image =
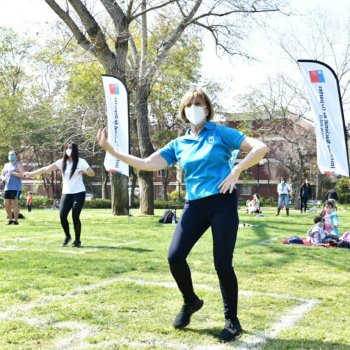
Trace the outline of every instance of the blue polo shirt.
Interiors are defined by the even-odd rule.
[[[184,179],[186,186],[186,199],[191,200],[202,198],[220,193],[218,186],[227,176],[231,170],[229,161],[232,155],[232,150],[239,150],[241,142],[245,139],[246,135],[235,129],[215,124],[211,122],[207,122],[203,127],[198,136],[191,135],[191,130],[189,129],[184,136],[175,139],[159,150],[160,155],[167,161],[168,165],[178,162],[184,171]]]

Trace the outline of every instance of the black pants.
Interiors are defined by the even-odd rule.
[[[224,304],[224,312],[226,318],[234,319],[237,317],[238,287],[237,279],[232,264],[234,247],[236,242],[237,232],[239,221],[237,209],[238,196],[236,190],[230,194],[219,194],[201,199],[186,202],[183,213],[176,228],[169,250],[168,260],[172,274],[183,296],[185,303],[193,301],[198,298],[194,292],[190,269],[187,263],[186,258],[195,244],[207,229],[211,226],[213,241],[213,251],[215,268],[219,279],[222,296]]]
[[[60,217],[61,225],[65,233],[66,237],[70,237],[70,232],[68,220],[67,218],[70,211],[72,208],[72,216],[75,234],[75,240],[80,242],[81,228],[80,214],[84,204],[85,200],[85,191],[80,193],[68,194],[62,194],[60,205]]]
[[[304,207],[304,211],[305,213],[307,209],[307,205],[308,197],[301,197],[300,210],[302,213]]]

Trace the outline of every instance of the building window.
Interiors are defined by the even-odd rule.
[[[162,170],[158,170],[157,173],[157,177],[162,177]]]
[[[240,194],[243,195],[252,195],[252,186],[248,185],[242,185],[240,189]]]

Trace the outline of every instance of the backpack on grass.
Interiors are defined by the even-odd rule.
[[[171,223],[176,222],[175,212],[169,209],[165,211],[163,215],[159,220],[159,223],[167,224]]]

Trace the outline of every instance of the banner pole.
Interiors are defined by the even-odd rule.
[[[129,177],[128,186],[128,224],[130,223],[131,209],[131,188],[132,184],[130,179]]]

